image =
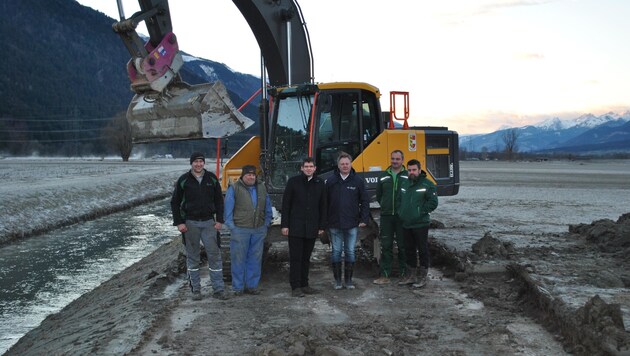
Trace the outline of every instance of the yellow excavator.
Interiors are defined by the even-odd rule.
[[[379,88],[367,83],[351,82],[317,83],[314,79],[313,60],[308,32],[300,7],[295,0],[233,0],[254,33],[262,54],[261,76],[260,133],[254,136],[229,159],[222,169],[222,186],[226,189],[230,181],[239,178],[242,165],[255,164],[264,177],[274,206],[281,207],[282,195],[288,178],[298,173],[302,160],[309,156],[315,159],[318,175],[324,179],[335,171],[337,154],[342,151],[354,156],[352,168],[363,177],[374,204],[377,179],[390,164],[390,152],[401,149],[406,160],[414,158],[419,160],[430,179],[436,183],[439,195],[457,195],[459,187],[458,133],[445,127],[409,127],[409,97],[407,92],[390,92],[390,111],[381,111]],[[122,20],[112,27],[121,37],[132,57],[128,64],[128,72],[135,95],[127,113],[135,142],[153,142],[199,138],[222,138],[248,127],[253,121],[236,111],[221,84],[191,86],[181,81],[177,73],[182,65],[176,38],[172,31],[168,2],[164,0],[139,0],[141,10],[128,19],[124,18],[121,0],[117,0]],[[146,44],[141,41],[134,29],[142,20],[146,23],[150,38]],[[397,101],[403,107],[401,115],[393,109]],[[372,215],[378,217],[377,203]],[[364,241],[374,240],[364,236]]]

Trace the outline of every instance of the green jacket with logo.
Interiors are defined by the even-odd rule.
[[[376,198],[380,205],[381,216],[389,216],[397,214],[397,203],[400,185],[402,179],[406,179],[408,174],[406,169],[403,167],[401,171],[396,175],[393,174],[390,166],[386,170],[379,178],[376,188]]]
[[[437,189],[435,184],[427,178],[426,172],[422,171],[416,179],[409,177],[402,179],[400,189],[399,216],[403,223],[403,227],[408,229],[425,227],[430,224],[430,213],[436,209],[438,205]]]

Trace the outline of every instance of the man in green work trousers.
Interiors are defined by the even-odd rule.
[[[401,177],[407,177],[407,171],[403,165],[404,155],[402,151],[398,150],[394,150],[391,154],[390,160],[390,165],[379,179],[377,183],[376,194],[377,200],[380,205],[381,214],[380,221],[380,244],[381,248],[380,271],[380,277],[372,282],[378,285],[389,284],[392,269],[394,239],[396,240],[398,251],[398,257],[400,276],[404,277],[406,270],[404,240],[402,224],[398,216],[396,203]]]

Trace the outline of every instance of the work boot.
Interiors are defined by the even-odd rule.
[[[255,295],[259,295],[261,293],[259,289],[257,288],[246,288],[244,291],[245,294]]]
[[[344,270],[344,275],[345,285],[347,289],[355,289],[355,285],[354,287],[352,280],[353,272],[353,263],[346,262]]]
[[[302,287],[301,289],[303,293],[309,295],[316,294],[317,292],[318,291],[309,286],[305,286],[307,287]]]
[[[416,268],[409,268],[408,267],[406,276],[401,279],[398,283],[398,285],[411,285],[418,282],[417,281],[416,272]]]
[[[201,300],[202,298],[201,292],[199,291],[193,291],[192,294],[192,300],[197,301]]]
[[[214,292],[212,296],[213,298],[221,300],[227,300],[228,298],[228,297],[224,291],[216,291],[218,292]]]
[[[388,284],[390,283],[390,279],[388,277],[384,276],[383,276],[373,281],[373,284],[379,285],[383,285]]]
[[[428,273],[428,269],[421,266],[418,270],[418,278],[416,283],[412,284],[413,289],[414,288],[420,288],[424,287],[427,283],[428,277],[427,279]]]
[[[341,279],[341,264],[342,263],[338,262],[332,264],[333,268],[333,272],[335,281],[335,284],[334,289],[338,290],[343,288],[343,287]]]
[[[301,288],[296,288],[292,290],[292,297],[304,297],[305,295]]]

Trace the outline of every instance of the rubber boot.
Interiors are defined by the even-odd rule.
[[[416,282],[411,286],[414,288],[420,288],[424,287],[427,283],[428,269],[424,267],[420,267],[418,270],[418,277]]]
[[[411,285],[418,282],[417,281],[416,273],[417,273],[415,266],[414,268],[408,266],[406,273],[407,273],[405,277],[401,279],[401,281],[397,284],[400,285]]]
[[[341,264],[339,261],[338,263],[334,263],[332,264],[333,268],[333,272],[335,281],[335,284],[334,289],[338,290],[343,288],[341,278]]]
[[[352,280],[353,270],[353,263],[347,262],[346,262],[344,270],[344,275],[345,285],[347,289],[355,289],[355,285],[354,287]]]

